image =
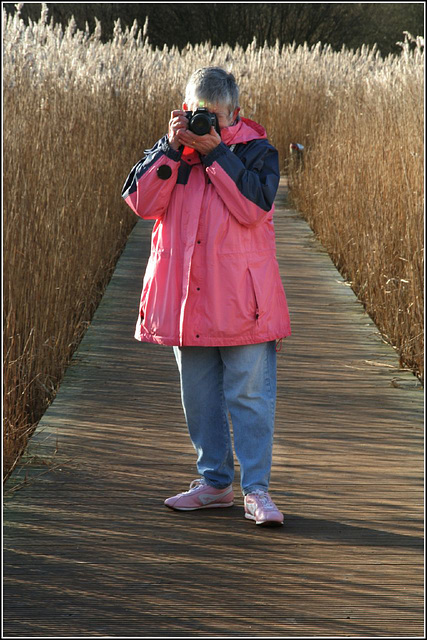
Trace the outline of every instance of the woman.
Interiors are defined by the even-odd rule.
[[[276,388],[276,341],[290,335],[289,313],[276,259],[273,219],[274,201],[280,178],[277,150],[268,142],[264,128],[251,120],[239,117],[239,91],[233,75],[216,66],[196,70],[188,81],[183,109],[172,111],[168,132],[130,172],[121,195],[139,217],[156,220],[152,234],[152,248],[145,275],[135,338],[139,340],[173,346],[180,374],[183,407],[191,439],[198,456],[197,465],[200,478],[192,482],[189,490],[165,500],[166,506],[179,510],[233,506],[234,468],[228,413],[232,418],[235,451],[240,467],[246,517],[260,524],[283,524],[283,517],[268,493],[272,457]],[[208,109],[213,124],[207,134],[197,135],[189,126],[191,116],[199,108]]]

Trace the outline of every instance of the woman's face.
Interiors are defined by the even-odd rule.
[[[217,115],[218,123],[220,129],[231,126],[237,117],[240,109],[236,108],[231,114],[227,105],[223,104],[218,104],[216,105],[206,105],[206,107],[211,113],[215,113]],[[183,111],[194,111],[201,106],[199,103],[192,103],[188,109],[188,105],[184,102],[183,107]]]

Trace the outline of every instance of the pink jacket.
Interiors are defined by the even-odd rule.
[[[221,131],[222,142],[209,154],[203,157],[188,148],[177,152],[171,149],[165,135],[132,169],[123,188],[122,197],[140,218],[156,220],[152,231],[151,252],[145,274],[135,338],[142,341],[177,346],[229,346],[258,343],[283,338],[291,334],[288,308],[276,258],[275,237],[273,221],[274,201],[280,177],[277,150],[268,143],[264,128],[252,121],[242,118],[236,124]]]

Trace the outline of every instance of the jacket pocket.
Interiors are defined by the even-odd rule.
[[[269,255],[259,255],[257,259],[248,260],[248,268],[251,278],[256,308],[255,316],[257,320],[262,320],[263,323],[270,323],[277,312],[277,296],[278,288],[281,284],[278,269],[278,265],[275,256],[271,254]]]
[[[258,291],[258,287],[255,280],[254,275],[250,267],[248,269],[253,297],[255,309],[254,315],[255,321],[259,319],[261,311],[260,310],[260,292]]]

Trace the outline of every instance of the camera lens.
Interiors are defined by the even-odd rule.
[[[197,135],[203,135],[208,134],[210,130],[212,125],[211,120],[208,114],[204,113],[196,113],[191,120],[189,127],[191,131]]]

